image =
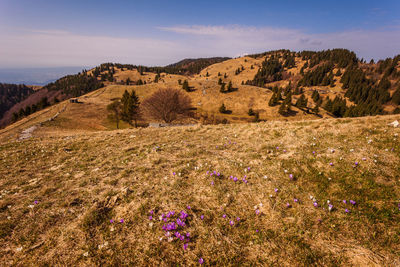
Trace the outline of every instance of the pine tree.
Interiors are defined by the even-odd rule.
[[[221,78],[219,78],[218,83],[218,85],[221,85],[223,83]]]
[[[255,114],[255,113],[251,107],[248,112],[249,117],[250,116],[254,116]]]
[[[230,81],[228,84],[227,88],[227,92],[231,92],[233,90],[232,86],[232,82]]]
[[[183,85],[182,83],[182,87],[185,91],[189,92],[190,90],[190,88],[187,80],[184,80]]]
[[[219,109],[219,112],[222,113],[226,113],[227,111],[227,110],[224,104],[222,104]]]
[[[227,78],[227,74],[225,72],[224,76],[225,80]]]
[[[295,106],[299,108],[300,109],[306,108],[307,106],[307,102],[308,102],[304,95],[305,94],[301,94],[301,95],[296,102]]]
[[[220,92],[223,93],[225,92],[225,83],[222,83],[220,88]]]
[[[270,99],[268,105],[271,106],[276,106],[278,104],[278,100],[276,94],[277,93],[273,93],[273,94]]]
[[[279,108],[278,113],[282,115],[286,115],[286,110],[287,110],[285,102],[282,102]]]

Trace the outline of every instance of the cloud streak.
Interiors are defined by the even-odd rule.
[[[400,53],[400,27],[395,25],[389,29],[376,30],[372,31],[364,30],[357,30],[322,34],[308,33],[304,30],[284,28],[264,27],[251,27],[238,25],[220,26],[194,25],[182,25],[184,26],[162,27],[157,28],[158,33],[167,32],[169,36],[161,38],[157,33],[152,38],[128,38],[104,36],[81,35],[66,31],[41,29],[29,30],[0,28],[0,67],[40,67],[63,66],[91,66],[106,62],[116,62],[149,65],[165,65],[187,57],[234,56],[277,49],[306,50],[319,50],[331,48],[345,48],[355,51],[359,57],[379,59],[390,57]]]

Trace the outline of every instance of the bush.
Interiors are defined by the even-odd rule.
[[[154,93],[148,98],[143,101],[142,108],[145,114],[150,117],[154,119],[163,121],[166,123],[170,123],[178,118],[189,117],[193,115],[191,111],[192,109],[191,99],[184,93],[180,90],[169,88],[165,89],[160,89]]]

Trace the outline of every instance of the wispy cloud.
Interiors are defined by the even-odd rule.
[[[331,48],[345,48],[355,51],[359,57],[380,59],[393,56],[400,53],[400,27],[394,26],[389,29],[371,30],[358,30],[321,34],[309,33],[303,30],[297,29],[266,27],[252,27],[237,25],[219,26],[197,25],[185,25],[169,27],[157,27],[159,31],[169,32],[168,36],[161,38],[166,34],[148,38],[125,38],[106,36],[81,35],[66,31],[41,29],[30,30],[20,29],[0,28],[0,67],[82,66],[95,65],[104,62],[115,62],[150,65],[164,65],[188,57],[227,56],[234,56],[277,49],[306,50],[319,50]]]
[[[196,45],[200,44],[211,47],[215,44],[214,49],[228,51],[232,51],[234,55],[240,50],[257,51],[277,49],[285,48],[295,50],[318,50],[332,48],[347,48],[354,51],[361,57],[378,59],[392,56],[400,53],[400,28],[393,26],[387,29],[369,30],[356,30],[323,34],[314,34],[301,30],[296,29],[265,27],[248,27],[236,25],[228,26],[211,26],[201,25],[187,26],[164,27],[158,29],[185,35],[191,35],[196,41]],[[225,44],[221,48],[220,44]]]

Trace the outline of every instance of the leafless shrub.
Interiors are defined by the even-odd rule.
[[[192,106],[190,97],[186,95],[183,91],[170,88],[165,89],[160,89],[154,93],[148,98],[144,100],[142,104],[142,108],[146,115],[154,119],[163,121],[169,123],[179,118],[190,117],[192,116]]]

